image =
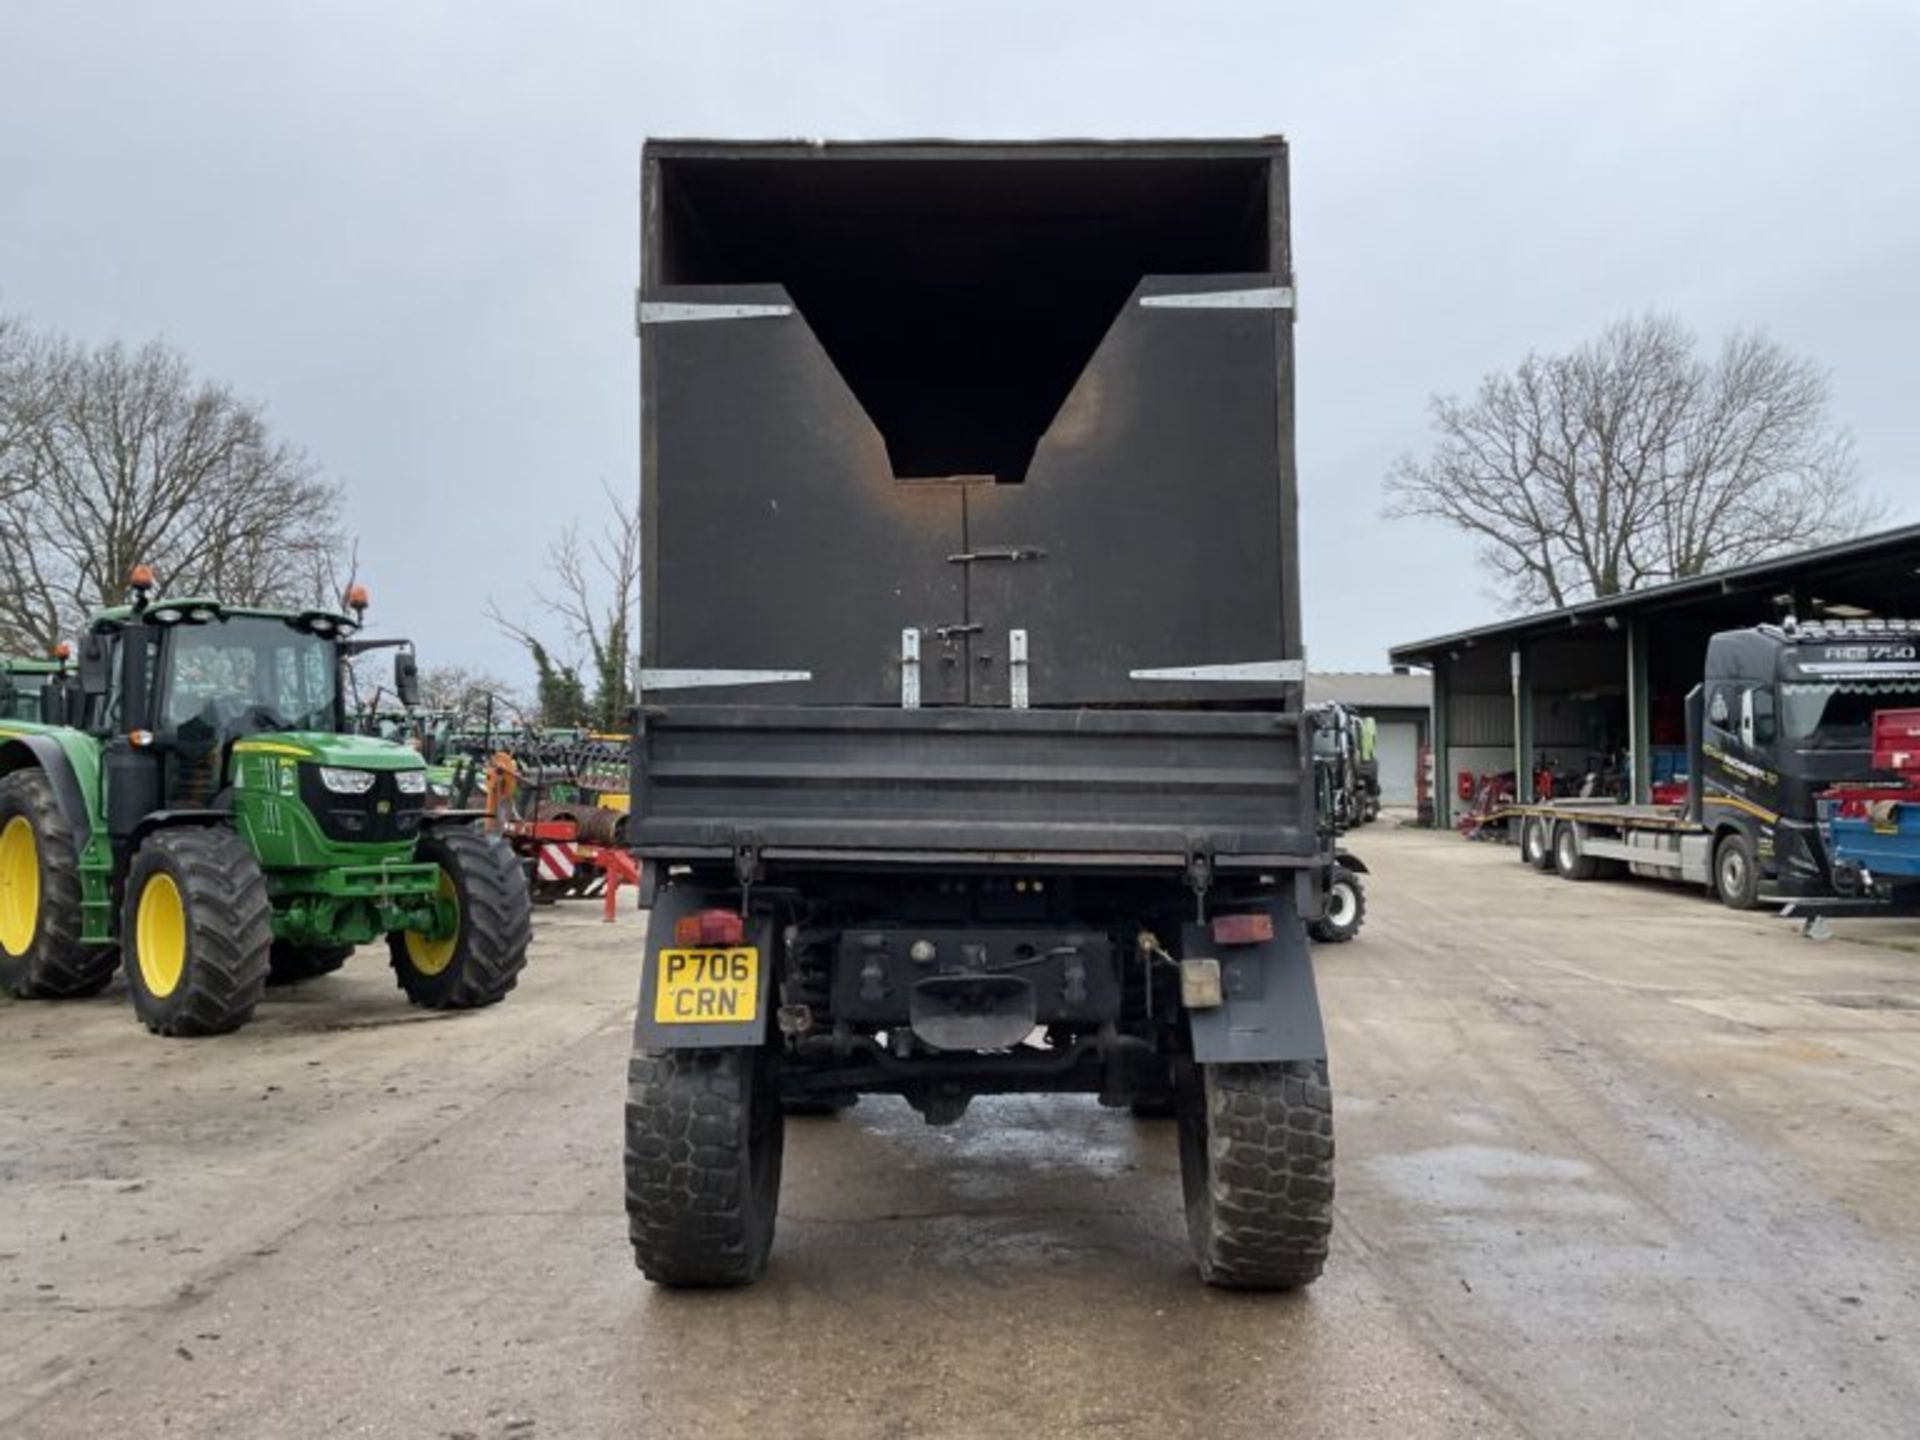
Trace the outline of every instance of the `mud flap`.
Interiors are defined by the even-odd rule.
[[[1214,957],[1220,962],[1224,1001],[1219,1007],[1188,1010],[1195,1060],[1202,1063],[1254,1063],[1324,1059],[1328,1051],[1304,925],[1289,898],[1271,901],[1274,939],[1259,944],[1223,946],[1214,942],[1209,926],[1189,923],[1181,928],[1181,958]]]
[[[750,1018],[736,1022],[660,1023],[655,1017],[663,951],[674,948],[675,921],[706,908],[735,908],[738,898],[679,885],[662,887],[649,914],[634,1035],[636,1050],[656,1053],[683,1049],[760,1046],[770,1032],[774,999],[773,977],[778,960],[776,925],[771,915],[750,916],[745,943],[758,950],[757,998]]]

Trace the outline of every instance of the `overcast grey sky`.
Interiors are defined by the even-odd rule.
[[[89,340],[165,336],[205,372],[267,402],[277,426],[344,483],[381,629],[414,633],[428,658],[525,670],[478,613],[484,597],[523,605],[546,539],[570,517],[594,518],[600,482],[635,483],[638,148],[644,136],[805,137],[1287,134],[1293,144],[1294,236],[1301,294],[1298,393],[1309,655],[1316,668],[1380,668],[1386,646],[1492,617],[1468,544],[1426,526],[1380,519],[1380,481],[1395,455],[1425,442],[1425,397],[1649,307],[1670,310],[1708,337],[1755,323],[1831,370],[1838,418],[1856,433],[1864,474],[1905,519],[1920,519],[1920,416],[1911,348],[1920,326],[1920,5],[1908,0],[1429,3],[832,3],[124,3],[0,0],[0,307]]]

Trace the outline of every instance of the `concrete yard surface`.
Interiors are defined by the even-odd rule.
[[[1099,1436],[1906,1436],[1920,1420],[1920,925],[1845,925],[1823,946],[1767,915],[1735,916],[1695,893],[1646,883],[1571,884],[1523,870],[1509,849],[1376,825],[1348,838],[1374,869],[1365,934],[1315,957],[1331,1030],[1339,1151],[1335,1250],[1324,1280],[1296,1296],[1229,1295],[1199,1286],[1185,1244],[1172,1126],[1045,1096],[982,1101],[955,1127],[930,1130],[899,1101],[870,1099],[841,1119],[790,1121],[779,1233],[767,1281],[751,1291],[689,1294],[656,1291],[632,1269],[621,1206],[620,1109],[642,925],[635,915],[604,927],[591,903],[542,912],[522,987],[493,1011],[444,1017],[409,1010],[372,949],[335,976],[270,996],[252,1027],[220,1040],[161,1042],[138,1028],[120,987],[86,1003],[0,1003],[0,1436],[289,1436],[560,1437]]]

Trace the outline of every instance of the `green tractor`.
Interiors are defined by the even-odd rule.
[[[411,698],[418,690],[413,653],[406,642],[358,639],[367,597],[356,585],[344,613],[236,608],[208,599],[150,600],[151,573],[136,570],[131,604],[96,614],[82,647],[68,725],[0,719],[0,983],[19,998],[83,996],[102,989],[121,965],[138,1015],[157,1034],[183,1036],[229,1032],[248,1020],[266,986],[335,971],[357,946],[385,938],[399,986],[413,1003],[438,1010],[484,1006],[504,998],[525,966],[531,905],[523,871],[504,842],[475,828],[473,812],[428,811],[426,766],[410,747],[348,733],[343,684],[354,656],[396,645],[395,688]]]
[[[57,655],[51,660],[0,658],[0,723],[12,720],[55,723],[69,673],[65,655]]]

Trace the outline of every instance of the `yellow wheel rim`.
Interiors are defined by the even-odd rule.
[[[0,831],[0,949],[17,958],[25,955],[32,944],[37,929],[40,883],[36,840],[31,823],[25,815],[15,815]]]
[[[461,921],[458,892],[451,874],[443,867],[439,873],[438,896],[452,903],[456,922],[451,933],[443,939],[434,939],[419,931],[404,931],[405,946],[411,966],[423,975],[436,976],[445,971],[452,962],[460,935]]]
[[[174,879],[162,871],[150,875],[141,892],[135,920],[135,942],[138,967],[144,987],[156,998],[166,998],[177,988],[184,973],[187,951],[187,927],[182,897]]]

